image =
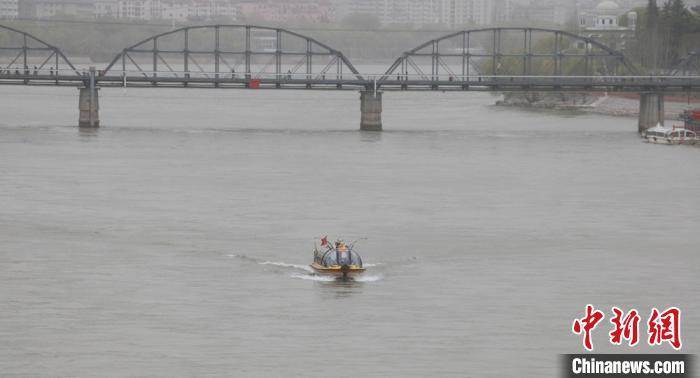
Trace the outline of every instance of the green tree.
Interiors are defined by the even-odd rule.
[[[648,4],[646,9],[644,27],[641,33],[642,39],[649,43],[641,57],[643,66],[656,70],[658,68],[659,52],[659,10],[655,0],[648,0]]]
[[[691,16],[682,0],[669,0],[664,6],[661,26],[662,24],[663,47],[662,62],[665,67],[673,67],[682,57],[682,46],[683,36],[690,31],[691,21]]]

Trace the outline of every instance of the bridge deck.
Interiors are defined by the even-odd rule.
[[[333,90],[350,90],[373,89],[388,91],[528,91],[606,91],[629,92],[656,91],[685,92],[700,92],[700,76],[606,76],[584,77],[562,76],[472,76],[465,78],[438,77],[434,80],[422,78],[412,78],[405,80],[380,75],[363,79],[284,78],[268,77],[249,79],[242,75],[235,77],[203,77],[147,76],[143,75],[127,76],[95,76],[96,85],[100,87],[123,87],[220,88],[239,89],[250,88],[253,80],[260,89]],[[73,74],[48,75],[44,74],[21,74],[0,74],[0,85],[63,86],[83,87],[89,84],[89,76]]]

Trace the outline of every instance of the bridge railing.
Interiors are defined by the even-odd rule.
[[[261,72],[257,71],[253,72],[238,72],[206,71],[208,70],[196,71],[170,70],[164,71],[146,71],[135,69],[128,69],[126,70],[111,70],[106,73],[99,71],[97,76],[110,77],[115,77],[115,76],[131,78],[138,78],[138,77],[155,79],[166,78],[178,78],[182,79],[191,78],[206,78],[214,80],[218,78],[225,79],[229,78],[242,79],[269,79],[278,78],[282,79],[286,78],[298,80],[358,80],[355,74],[342,75],[319,73],[310,74],[306,73],[283,73]]]
[[[136,85],[182,85],[195,84],[201,86],[216,86],[229,84],[234,87],[243,85],[247,87],[261,84],[265,86],[274,85],[278,87],[296,87],[327,86],[341,87],[346,85],[353,87],[364,86],[368,80],[359,79],[355,76],[338,76],[334,74],[316,73],[318,74],[297,73],[236,72],[224,73],[220,71],[190,71],[174,70],[145,72],[141,70],[126,70],[120,71],[112,70],[106,73],[98,72],[96,80],[101,83],[110,82],[114,85],[118,83],[123,86]]]
[[[363,74],[362,80],[355,77],[339,78],[335,75],[295,73],[234,72],[226,74],[213,71],[158,71],[145,73],[139,70],[130,70],[105,72],[97,70],[95,79],[98,85],[117,86],[185,86],[190,85],[204,87],[209,86],[254,87],[259,84],[263,87],[372,89],[381,90],[462,88],[471,87],[477,88],[514,87],[522,88],[544,86],[552,88],[569,86],[578,88],[615,86],[620,87],[664,86],[687,87],[700,87],[700,75],[687,75],[681,76],[661,75],[616,75],[601,76],[565,75],[461,75],[439,74],[428,77],[421,74]],[[6,68],[0,70],[0,83],[35,83],[40,84],[53,82],[62,84],[87,82],[89,78],[89,70],[80,68],[56,70],[52,68],[32,69]]]
[[[484,75],[478,74],[462,75],[440,74],[427,76],[419,74],[403,74],[387,75],[383,73],[372,73],[368,74],[362,73],[365,81],[376,81],[380,83],[390,81],[408,80],[413,81],[471,81],[469,82],[492,79],[555,80],[569,79],[574,80],[585,79],[599,81],[611,81],[615,80],[636,81],[683,79],[699,79],[700,75],[592,75]],[[238,72],[226,73],[211,71],[160,71],[146,72],[139,70],[111,71],[107,73],[98,70],[98,77],[120,77],[135,78],[139,77],[152,78],[206,78],[213,79],[217,78],[254,79],[283,79],[306,80],[341,80],[334,74],[281,73],[251,72]],[[344,80],[356,79],[355,75],[346,77]],[[88,73],[87,69],[82,72]]]
[[[680,79],[691,79],[696,80],[700,78],[700,75],[593,75],[501,75],[483,75],[479,74],[463,75],[441,74],[434,75],[414,74],[396,74],[392,75],[379,74],[375,75],[363,75],[371,79],[377,78],[380,83],[389,82],[405,81],[440,82],[474,82],[494,80],[545,81],[559,81],[563,80],[568,81],[585,80],[597,82],[605,82],[618,81],[622,82],[649,81],[660,81]]]
[[[82,69],[78,68],[72,69],[55,69],[52,67],[35,68],[31,67],[27,68],[15,67],[0,67],[0,76],[17,75],[34,75],[45,76],[49,75],[54,76],[79,76],[88,75],[89,71],[89,68]]]
[[[88,85],[89,79],[89,70],[83,70],[75,68],[70,68],[56,69],[53,67],[33,67],[29,68],[13,67],[0,67],[0,84],[25,84],[48,85],[66,85],[70,86],[81,85]]]

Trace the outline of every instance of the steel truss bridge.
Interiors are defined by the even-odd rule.
[[[103,69],[96,70],[95,83],[101,87],[118,86],[137,87],[141,86],[251,88],[251,83],[260,88],[309,89],[454,90],[521,90],[592,91],[603,90],[636,91],[653,89],[694,90],[700,85],[700,50],[694,51],[667,75],[645,75],[626,59],[624,55],[592,39],[563,31],[537,28],[491,28],[460,31],[427,42],[401,55],[383,74],[361,74],[343,53],[309,37],[283,29],[245,25],[209,25],[186,27],[156,35],[125,48]],[[25,32],[0,25],[0,84],[84,86],[88,84],[89,70],[76,68],[61,50]]]
[[[23,31],[0,25],[0,84],[72,86],[90,89],[89,104],[96,105],[97,87],[161,87],[342,90],[370,91],[373,98],[385,91],[567,91],[618,91],[661,94],[700,92],[700,51],[695,51],[682,60],[679,66],[664,75],[650,75],[640,71],[623,54],[589,38],[558,30],[525,27],[489,28],[459,31],[424,43],[404,53],[383,73],[361,74],[343,53],[315,39],[284,29],[246,25],[213,25],[185,27],[153,36],[123,49],[103,68],[77,69],[61,50]]]

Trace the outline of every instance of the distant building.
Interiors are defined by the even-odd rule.
[[[438,11],[440,2],[433,0],[393,0],[384,2],[387,6],[384,10],[385,23],[392,24],[405,24],[422,25],[439,24],[439,20]]]
[[[571,18],[574,12],[573,7],[567,7],[560,2],[546,1],[533,1],[526,3],[520,3],[514,6],[512,12],[513,15],[511,19],[513,21],[525,22],[529,24],[540,25],[546,25],[561,26],[566,24]]]
[[[580,30],[585,30],[589,31],[594,30],[615,30],[620,28],[619,23],[619,18],[621,11],[619,5],[613,1],[609,0],[603,0],[594,9],[583,9],[578,11],[578,26]]]
[[[96,18],[118,18],[119,12],[119,5],[117,1],[111,0],[97,0],[94,4],[95,8],[94,9],[94,14]]]
[[[624,8],[620,6],[618,2],[610,0],[603,0],[594,5],[590,1],[578,4],[576,17],[578,25],[579,34],[601,41],[605,44],[615,49],[623,51],[627,45],[627,41],[634,38],[634,34],[637,24],[637,13],[631,8]],[[635,6],[639,4],[631,1],[626,1],[627,6]]]
[[[496,12],[500,12],[504,17],[509,17],[511,6],[511,0],[357,0],[353,1],[336,1],[335,5],[340,19],[351,14],[363,14],[376,16],[383,25],[394,25],[401,24],[418,26],[431,25],[440,25],[450,27],[460,27],[466,25],[488,25],[494,23]]]
[[[66,0],[62,1],[48,0],[35,0],[33,3],[33,17],[41,19],[62,16],[67,16],[83,18],[93,18],[95,9],[94,3],[90,0]]]
[[[154,15],[156,8],[154,4],[156,0],[118,0],[118,18],[123,18],[137,20],[150,20],[155,18]]]
[[[453,28],[471,23],[471,14],[470,3],[463,0],[442,0],[440,6],[440,12],[439,16],[440,20],[440,24]]]
[[[19,11],[18,0],[0,0],[0,19],[13,19],[19,17]]]
[[[573,16],[573,6],[563,6],[560,1],[544,0],[463,0],[442,0],[442,15],[441,23],[448,26],[469,25],[483,26],[511,24],[515,23],[520,25],[533,23],[538,24],[563,25]]]
[[[593,8],[588,8],[582,7],[577,10],[578,27],[581,32],[623,32],[632,31],[636,30],[637,14],[634,10],[623,10],[615,1],[609,0],[604,0],[599,3]],[[620,22],[624,15],[626,22],[623,26]]]
[[[36,18],[40,19],[65,16],[89,19],[105,17],[118,18],[134,18],[148,20],[150,16],[150,0],[19,0],[19,16],[23,18]],[[149,5],[149,12],[142,11],[147,1]]]
[[[233,0],[19,0],[19,16],[26,18],[45,18],[65,16],[84,18],[114,18],[140,20],[148,21],[161,19],[177,21],[198,20],[208,20],[216,18],[235,20],[238,14],[237,1]],[[16,0],[0,0],[0,4],[6,1],[18,1]]]
[[[251,37],[251,50],[259,52],[267,52],[272,53],[277,51],[277,37],[275,32],[273,31],[256,30]]]
[[[236,20],[238,13],[237,4],[230,0],[153,0],[151,4],[151,19],[159,19],[184,22],[190,20],[204,20],[219,19]],[[118,0],[122,2],[126,0]]]
[[[224,18],[229,20],[234,21],[238,19],[238,10],[237,3],[232,0],[221,0],[217,1],[211,1],[211,17]]]
[[[500,24],[511,23],[514,19],[514,5],[513,1],[509,0],[494,0],[494,11],[493,22],[496,24]]]
[[[335,9],[332,5],[330,1],[307,1],[285,2],[248,1],[237,4],[237,14],[244,19],[268,22],[285,22],[293,20],[303,20],[315,22],[327,22],[336,21]]]
[[[403,24],[422,25],[439,23],[439,8],[440,0],[359,0],[351,1],[335,0],[334,5],[339,20],[349,15],[356,14],[370,15],[378,18],[382,25]]]
[[[488,25],[493,24],[494,20],[495,2],[492,0],[471,0],[471,10],[470,19],[472,24],[479,25]]]
[[[190,1],[168,0],[159,0],[159,5],[154,13],[154,18],[166,20],[177,21],[186,21],[190,14],[189,7],[190,9]]]

